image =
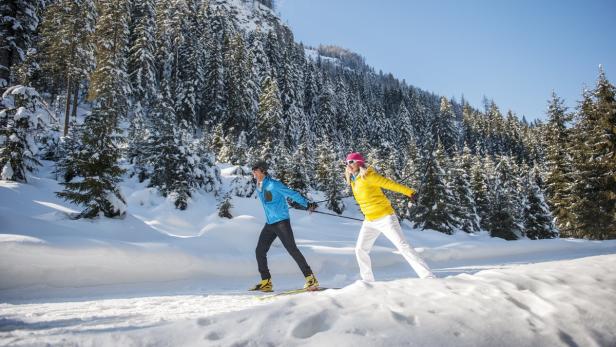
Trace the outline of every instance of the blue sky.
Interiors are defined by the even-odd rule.
[[[530,0],[424,0],[277,0],[277,11],[292,29],[297,40],[307,45],[332,44],[347,48],[365,57],[368,64],[420,88],[459,100],[462,94],[474,106],[479,107],[483,96],[494,99],[504,113],[510,109],[529,120],[544,119],[547,102],[553,89],[571,107],[575,107],[584,87],[594,87],[599,64],[603,64],[608,78],[613,84],[616,68],[616,1]]]

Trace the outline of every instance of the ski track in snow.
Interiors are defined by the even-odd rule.
[[[210,316],[245,309],[266,303],[257,299],[257,295],[170,295],[117,299],[111,299],[25,304],[0,304],[0,345],[60,344],[74,339],[74,334],[90,334],[113,333],[159,326],[172,322],[190,319],[205,319]]]

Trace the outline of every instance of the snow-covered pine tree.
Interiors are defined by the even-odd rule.
[[[40,123],[40,96],[34,88],[18,85],[7,88],[3,95],[1,103],[5,108],[0,111],[0,179],[23,182],[27,182],[27,172],[31,172],[41,165],[36,156],[38,148],[35,142],[35,134]]]
[[[93,0],[61,0],[50,4],[45,13],[41,28],[41,57],[39,58],[42,69],[42,73],[52,79],[51,86],[59,94],[61,90],[65,90],[65,114],[63,135],[67,136],[69,129],[70,109],[71,101],[73,105],[73,117],[76,116],[80,85],[86,81],[95,67],[95,57],[94,53],[95,47],[93,37],[97,15],[96,7]]]
[[[72,172],[80,175],[62,184],[65,190],[56,193],[59,197],[77,204],[86,206],[84,210],[74,218],[94,218],[102,214],[106,217],[111,218],[123,215],[127,209],[125,199],[120,190],[119,185],[123,171],[117,163],[120,156],[120,152],[116,144],[119,140],[114,134],[115,128],[112,123],[115,115],[111,114],[102,106],[97,106],[86,117],[81,135],[79,151],[71,154],[68,158],[72,160],[67,163],[67,172]]]
[[[100,112],[110,117],[106,122],[111,134],[116,127],[119,120],[127,118],[129,104],[129,96],[131,92],[130,83],[127,71],[128,41],[129,36],[128,17],[129,12],[127,1],[101,0],[97,3],[99,15],[94,35],[96,44],[96,59],[97,63],[95,71],[91,75],[89,94],[89,99],[97,103]]]
[[[203,37],[204,28],[207,24],[205,19],[206,13],[201,8],[208,5],[202,1],[198,0],[185,0],[183,5],[179,7],[180,16],[184,19],[179,23],[182,33],[174,41],[179,48],[175,57],[177,73],[174,73],[175,83],[176,115],[179,121],[185,121],[189,128],[193,129],[197,126],[202,125],[197,123],[198,113],[202,107],[202,96],[205,91],[205,61],[207,56],[206,43]],[[177,41],[181,40],[181,44]]]
[[[147,110],[158,94],[158,85],[156,59],[156,23],[155,0],[143,0],[135,3],[133,7],[134,11],[132,16],[133,26],[129,57],[128,70],[134,99],[141,107]]]
[[[235,154],[237,151],[236,145],[237,141],[235,140],[233,128],[227,130],[226,135],[222,136],[220,141],[221,146],[218,152],[217,156],[220,162],[226,163],[230,163],[236,165],[238,164],[236,160]]]
[[[596,239],[605,239],[616,238],[616,172],[616,137],[614,133],[616,125],[616,106],[614,86],[606,78],[602,68],[594,91],[586,91],[580,105],[574,130],[574,140],[573,151],[575,171],[573,175],[574,179],[572,193],[574,197],[571,207],[574,217],[572,228],[574,236]]]
[[[272,155],[277,147],[283,146],[282,139],[285,137],[281,133],[283,117],[282,102],[281,104],[280,95],[277,83],[274,78],[268,77],[264,80],[259,100],[259,110],[257,114],[256,134],[257,138],[256,142],[259,153],[259,157],[271,163]]]
[[[39,17],[40,11],[45,5],[45,0],[10,0],[0,2],[0,94],[4,94],[5,90],[14,82],[15,67],[25,59],[27,50],[31,47],[34,33],[39,25]]]
[[[227,110],[228,116],[223,124],[224,128],[228,130],[235,129],[233,135],[237,136],[239,132],[249,128],[252,118],[247,108],[249,104],[248,97],[246,93],[246,86],[249,79],[248,58],[243,37],[238,33],[236,33],[226,41],[225,54],[224,60],[227,67],[224,72],[227,101]]]
[[[563,236],[569,235],[568,226],[571,220],[570,206],[573,198],[570,193],[572,176],[571,157],[569,150],[570,146],[570,131],[567,124],[571,121],[571,116],[567,114],[567,110],[564,105],[564,101],[558,97],[555,93],[552,93],[552,97],[549,103],[547,114],[548,120],[545,133],[547,145],[546,154],[547,177],[546,180],[546,195],[551,211],[555,218],[555,223]]]
[[[400,151],[394,149],[389,152],[387,157],[383,162],[381,166],[383,167],[381,174],[388,178],[405,185],[410,186],[411,178],[413,177],[405,177],[402,170],[402,166],[410,168],[414,163],[409,162],[405,163],[402,162],[402,156]],[[402,219],[410,216],[408,203],[410,199],[398,193],[385,190],[383,191],[390,201],[398,217]]]
[[[94,218],[101,213],[108,218],[124,215],[126,208],[125,200],[118,185],[124,172],[117,164],[120,154],[118,147],[118,121],[127,115],[128,107],[128,96],[131,92],[127,74],[126,62],[128,38],[128,4],[123,1],[101,0],[98,4],[99,17],[96,26],[95,34],[97,61],[97,66],[92,75],[89,98],[94,101],[95,106],[84,122],[81,141],[82,149],[74,158],[74,162],[69,163],[72,171],[79,173],[80,177],[64,184],[64,190],[56,194],[65,199],[86,207],[76,218]]]
[[[553,218],[549,210],[548,206],[541,188],[542,185],[540,173],[536,165],[529,174],[527,178],[526,187],[526,205],[524,211],[524,235],[533,240],[537,239],[554,238],[559,236],[556,228],[553,223]]]
[[[335,91],[329,78],[323,77],[322,89],[317,101],[318,107],[315,116],[315,131],[317,139],[330,138],[336,129],[335,128],[335,116],[336,112],[335,107]]]
[[[189,163],[191,167],[190,178],[190,187],[196,189],[198,188],[210,193],[214,193],[214,195],[218,195],[221,189],[221,179],[220,170],[216,164],[216,159],[214,154],[208,144],[208,140],[204,136],[197,140],[193,140],[189,148],[192,158],[189,158]],[[185,142],[190,142],[190,136],[185,133]]]
[[[256,181],[254,180],[251,172],[242,166],[238,166],[237,170],[235,172],[236,177],[231,181],[230,186],[230,193],[236,196],[241,197],[248,197],[252,196],[256,189]]]
[[[453,194],[448,185],[446,172],[440,164],[445,162],[445,152],[442,144],[438,140],[436,149],[431,154],[424,158],[424,175],[418,196],[418,204],[417,213],[414,218],[415,224],[415,228],[419,226],[423,229],[430,229],[439,231],[448,234],[452,234],[455,229],[455,219],[452,214],[455,201]]]
[[[235,151],[231,160],[231,162],[235,163],[238,165],[243,166],[247,165],[250,161],[249,156],[249,149],[247,141],[246,131],[241,131],[238,137],[237,142],[235,146]]]
[[[83,126],[74,121],[72,121],[69,127],[69,134],[60,138],[57,150],[57,159],[55,163],[54,173],[56,177],[56,180],[63,182],[69,182],[75,177],[80,175],[79,173],[74,171],[76,168],[73,164],[76,160],[76,156],[81,150],[82,146],[81,142],[82,136]]]
[[[317,156],[315,165],[316,173],[315,182],[318,189],[324,192],[327,200],[326,205],[327,208],[339,214],[343,212],[345,208],[344,202],[342,200],[345,188],[344,173],[342,166],[342,162],[337,154],[333,150],[332,144],[329,139],[325,139],[318,145],[316,150]]]
[[[285,132],[288,136],[285,140],[285,145],[293,149],[299,142],[305,131],[305,122],[303,112],[303,95],[304,84],[303,71],[302,67],[305,60],[303,47],[296,45],[290,32],[287,32],[286,48],[284,50],[280,90],[283,107],[283,112],[286,120],[285,124]]]
[[[270,71],[269,61],[266,53],[264,47],[267,37],[263,32],[259,26],[258,28],[250,33],[248,39],[248,49],[250,53],[251,64],[249,64],[254,71],[255,77],[254,81],[257,95],[262,81],[269,75]]]
[[[519,238],[522,233],[521,231],[522,227],[519,223],[518,216],[519,216],[518,209],[521,207],[517,205],[518,199],[517,195],[520,190],[517,187],[515,168],[510,158],[506,156],[499,156],[494,175],[489,182],[491,195],[489,199],[491,202],[491,213],[488,217],[489,230],[492,237],[497,237],[509,240],[514,240]]]
[[[491,226],[489,217],[492,213],[492,203],[490,199],[492,186],[490,183],[495,175],[494,163],[490,157],[486,156],[482,158],[479,150],[477,150],[478,155],[473,156],[473,164],[471,170],[471,184],[475,199],[475,207],[480,220],[480,228],[483,230],[490,230]]]
[[[456,121],[452,106],[448,99],[445,97],[441,97],[439,114],[435,121],[435,128],[434,133],[438,135],[442,143],[446,153],[451,156],[457,151],[456,145],[457,145],[459,138],[459,132],[456,126]]]
[[[211,128],[220,123],[224,123],[226,118],[227,100],[225,82],[225,72],[223,54],[223,43],[227,34],[226,24],[224,15],[211,6],[208,6],[208,23],[205,36],[208,55],[205,70],[205,93],[203,96],[203,109],[204,113],[198,117],[198,124],[207,128]]]
[[[148,159],[153,168],[149,185],[151,187],[156,187],[164,197],[170,196],[174,200],[174,204],[178,209],[182,210],[186,209],[190,195],[190,189],[191,179],[190,174],[192,167],[189,162],[189,153],[183,139],[182,128],[175,126],[175,113],[171,106],[163,99],[159,98],[152,110],[153,128],[148,144],[148,152],[153,155]]]
[[[288,183],[289,187],[305,195],[308,193],[309,181],[307,171],[312,171],[314,167],[314,161],[312,160],[312,156],[309,152],[305,143],[300,143],[297,148],[290,157],[288,161],[289,180]]]
[[[413,125],[414,120],[411,114],[405,104],[404,99],[400,102],[397,118],[399,121],[399,130],[401,135],[398,146],[404,146],[401,148],[405,148],[409,146],[415,146],[415,137]]]
[[[413,138],[408,140],[409,143],[406,150],[401,157],[404,161],[400,172],[400,183],[404,184],[412,188],[416,191],[419,189],[422,173],[420,168],[421,163],[418,149]],[[413,220],[414,212],[416,208],[415,204],[409,204],[409,201],[407,197],[400,196],[400,194],[395,194],[396,199],[392,200],[392,205],[396,211],[397,215],[402,219],[407,219],[411,222]]]
[[[128,135],[128,143],[127,158],[133,165],[131,176],[137,174],[139,182],[142,182],[150,176],[151,168],[148,159],[152,154],[147,152],[150,148],[148,146],[149,138],[151,131],[151,126],[149,123],[149,118],[147,119],[142,111],[136,110],[130,123]]]
[[[458,228],[468,233],[478,232],[480,230],[479,221],[479,217],[477,213],[474,193],[472,189],[471,172],[472,172],[473,160],[469,148],[465,144],[461,155],[454,157],[454,162],[451,171],[451,176],[454,194],[456,199],[454,214]]]

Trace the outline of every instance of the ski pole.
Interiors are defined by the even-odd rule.
[[[314,203],[318,203],[327,202],[331,200],[332,199],[326,199],[322,200],[316,201],[311,201]],[[352,196],[353,195],[350,195],[341,197],[339,198],[342,199],[347,198]]]
[[[352,217],[339,215],[331,213],[324,212],[318,211],[312,211],[312,213],[316,213],[333,216],[336,217],[348,219],[359,221],[363,221],[364,220]]]

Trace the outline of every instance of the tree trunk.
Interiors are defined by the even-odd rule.
[[[75,81],[74,86],[73,104],[72,113],[72,117],[77,118],[77,113],[78,99],[80,83],[77,81]]]
[[[69,125],[70,111],[71,91],[71,79],[69,74],[67,81],[66,103],[65,112],[65,116],[64,133],[63,131],[64,136],[68,136]]]

